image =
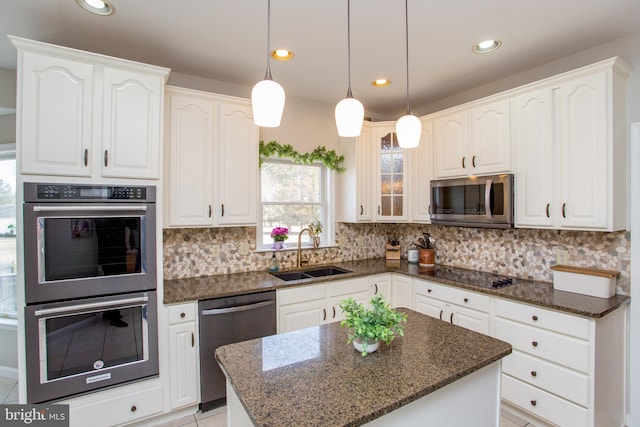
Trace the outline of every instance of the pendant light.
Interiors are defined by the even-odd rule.
[[[353,97],[350,82],[350,0],[347,0],[348,36],[348,88],[346,97],[337,104],[335,110],[335,117],[338,135],[342,137],[356,137],[360,135],[364,117],[364,107],[360,101]]]
[[[408,0],[405,0],[405,18],[406,50],[406,91],[407,107],[406,114],[399,119],[396,124],[396,132],[399,146],[402,148],[413,148],[419,145],[422,127],[420,119],[411,114],[409,103],[409,71],[408,26]]]
[[[264,79],[255,85],[252,90],[251,97],[254,122],[257,126],[268,127],[276,127],[280,126],[285,100],[285,92],[281,85],[274,81],[271,74],[270,65],[270,0],[268,0],[267,41],[267,67]]]

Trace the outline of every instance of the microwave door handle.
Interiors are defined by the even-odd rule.
[[[121,308],[125,305],[133,305],[148,302],[148,296],[131,298],[113,300],[113,301],[89,303],[65,306],[63,307],[47,308],[35,310],[35,316],[39,317],[44,316],[48,316],[54,314],[59,314],[72,312],[115,307]]]
[[[493,219],[492,215],[490,202],[490,198],[492,187],[492,182],[491,178],[486,180],[485,191],[485,209],[486,215],[488,219]]]
[[[33,212],[73,212],[96,211],[122,211],[126,210],[141,211],[146,211],[148,206],[142,205],[110,205],[106,206],[84,205],[55,206],[50,206],[37,205],[33,206]]]

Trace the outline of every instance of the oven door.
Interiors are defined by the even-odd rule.
[[[156,291],[79,300],[71,302],[26,306],[26,330],[27,392],[28,403],[39,403],[58,399],[158,374],[157,314]]]
[[[25,277],[26,299],[28,304],[42,302],[156,289],[156,246],[155,203],[102,204],[96,203],[79,204],[75,203],[24,203],[25,253]]]

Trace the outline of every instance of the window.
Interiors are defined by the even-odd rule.
[[[333,245],[333,212],[329,201],[332,195],[333,181],[333,172],[327,170],[325,166],[320,164],[301,165],[281,160],[268,159],[263,162],[261,169],[261,202],[259,211],[258,244],[258,249],[268,249],[272,247],[273,240],[270,235],[272,229],[276,227],[285,227],[289,229],[289,239],[285,245],[290,248],[296,248],[299,233],[311,223],[320,221],[323,225],[323,230],[320,236],[320,245]],[[301,241],[302,246],[311,246],[312,242],[308,233],[303,233]]]
[[[0,317],[8,317],[15,318],[17,313],[16,298],[16,183],[16,169],[15,150],[13,145],[9,148],[0,146]]]

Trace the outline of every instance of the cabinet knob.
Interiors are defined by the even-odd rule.
[[[183,312],[181,312],[180,315],[181,318],[185,318],[186,316],[187,315]]]
[[[537,405],[537,401],[535,400],[531,400],[530,402],[532,406],[536,406]]]
[[[468,303],[469,299],[468,298],[464,298],[463,302],[464,301],[466,303]]]
[[[104,166],[107,167],[108,167],[108,150],[105,150],[104,155]]]
[[[432,289],[428,289],[427,292],[430,293],[432,292]]]
[[[85,149],[84,152],[84,165],[85,167],[88,166],[88,149]]]
[[[136,405],[132,405],[130,409],[131,412],[136,412],[137,410],[137,409]]]
[[[532,318],[533,321],[537,321],[538,320],[538,316],[537,315],[533,315]]]
[[[532,344],[533,347],[537,347],[538,346],[538,342],[537,341],[533,341]]]
[[[531,371],[531,373],[530,373],[532,377],[536,377],[537,376],[537,372],[535,371]]]

